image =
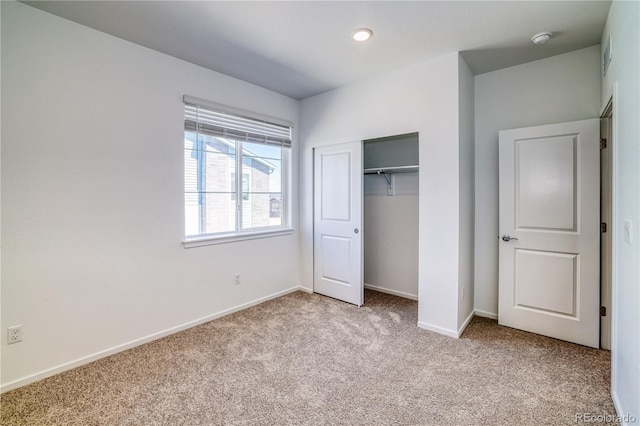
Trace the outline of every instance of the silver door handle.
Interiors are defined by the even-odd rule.
[[[515,237],[511,237],[508,235],[502,235],[502,237],[500,237],[503,241],[508,242],[511,240],[517,240],[519,239]]]

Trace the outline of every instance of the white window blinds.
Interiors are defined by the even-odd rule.
[[[184,95],[183,99],[185,104],[185,131],[194,132],[241,141],[291,147],[291,124],[277,119],[230,108]]]

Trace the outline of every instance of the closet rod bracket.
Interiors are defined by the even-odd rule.
[[[380,175],[382,174],[385,178],[387,182],[387,195],[389,196],[393,196],[394,194],[394,189],[393,185],[394,181],[392,172],[382,171],[384,170],[378,170],[376,174]]]

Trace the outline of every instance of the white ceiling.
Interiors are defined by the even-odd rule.
[[[24,1],[24,3],[121,38],[298,99],[304,98],[363,79],[460,50],[474,73],[479,74],[599,44],[611,1],[281,1]],[[375,34],[366,44],[351,41],[350,32],[359,27],[370,27]],[[546,46],[534,46],[530,40],[532,34],[548,30],[555,34]]]

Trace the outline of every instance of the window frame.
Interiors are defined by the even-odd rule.
[[[242,198],[245,202],[249,200],[249,195],[250,191],[246,191],[247,194],[245,199],[244,183],[245,181],[244,179],[245,175],[248,177],[247,180],[249,186],[248,187],[250,190],[251,178],[251,174],[249,173],[244,173],[243,171],[242,176],[242,180],[243,178],[242,185]],[[236,183],[237,174],[234,170],[234,172],[231,172],[231,181],[234,182],[234,186],[237,189]],[[231,194],[233,202],[234,201],[236,201],[237,193],[237,191]]]
[[[242,229],[243,202],[250,202],[250,200],[243,200],[243,179],[238,179],[238,175],[244,176],[243,162],[244,154],[243,141],[229,137],[224,139],[234,142],[236,168],[235,172],[235,199],[229,203],[235,202],[235,230],[230,232],[208,233],[201,233],[194,235],[186,235],[186,228],[183,228],[184,239],[182,241],[184,248],[188,248],[216,244],[221,244],[247,240],[273,237],[292,234],[294,230],[291,226],[291,214],[292,204],[290,196],[291,181],[290,177],[291,171],[292,144],[280,144],[281,158],[280,162],[281,184],[280,225],[257,227]],[[275,124],[281,126],[288,126],[292,131],[294,125],[290,122],[242,110],[231,108],[185,95],[184,99],[185,109],[188,105],[209,110],[220,111],[245,118]],[[186,226],[186,190],[183,199],[183,227]],[[196,133],[196,140],[200,132],[185,128],[183,130],[183,136],[188,132]],[[270,213],[270,196],[266,211]],[[183,169],[183,179],[186,179],[186,169]],[[249,143],[257,143],[249,139]],[[200,175],[198,175],[198,183],[200,180]],[[266,145],[274,145],[267,142]]]

